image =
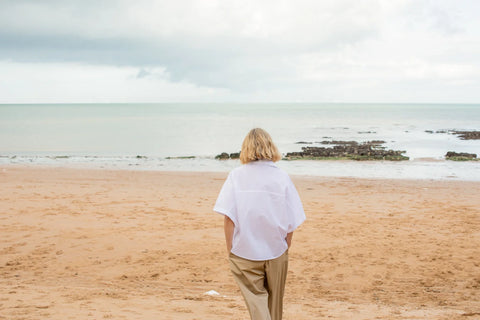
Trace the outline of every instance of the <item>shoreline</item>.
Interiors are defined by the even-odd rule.
[[[123,319],[241,319],[249,317],[242,298],[229,272],[223,236],[223,218],[211,211],[227,172],[193,172],[77,169],[73,168],[0,167],[0,245],[0,319],[66,319],[106,318]],[[480,311],[480,265],[477,258],[480,254],[480,182],[341,178],[291,175],[306,210],[307,220],[294,234],[285,298],[285,319],[316,319],[320,317],[334,319],[473,319]],[[205,294],[212,290],[219,292],[218,296]]]
[[[310,176],[322,178],[388,179],[399,180],[407,180],[464,181],[480,182],[480,166],[478,161],[455,161],[424,158],[400,162],[392,161],[373,161],[323,160],[319,161],[313,160],[280,161],[276,164],[291,175],[300,176]],[[47,162],[36,162],[32,160],[23,162],[10,163],[0,162],[0,167],[39,168],[67,168],[90,170],[105,170],[163,172],[198,172],[227,173],[236,167],[241,165],[238,160],[192,159],[172,159],[155,162],[144,158],[131,157],[129,158],[121,157],[116,160],[109,158],[102,161],[73,161],[67,158],[51,159]]]
[[[0,164],[0,176],[12,170],[29,171],[56,171],[60,170],[66,172],[70,171],[79,173],[83,172],[87,173],[98,172],[108,172],[112,174],[119,174],[126,173],[133,174],[137,173],[142,174],[150,174],[164,176],[173,176],[177,175],[184,176],[217,176],[226,178],[230,171],[197,171],[175,170],[161,170],[130,168],[81,166],[34,164]],[[302,174],[289,174],[292,180],[300,180],[313,181],[317,180],[330,181],[336,180],[343,181],[362,181],[366,182],[371,181],[384,182],[391,181],[392,183],[413,182],[419,183],[424,182],[428,184],[433,183],[452,183],[480,185],[480,181],[439,179],[411,178],[368,177],[342,176],[325,176]]]

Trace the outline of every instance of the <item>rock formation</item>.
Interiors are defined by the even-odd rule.
[[[477,156],[476,154],[466,153],[459,153],[451,151],[449,151],[445,156],[445,158],[448,160],[461,161],[473,160],[477,160]]]
[[[229,154],[225,152],[224,152],[220,154],[216,156],[215,155],[215,159],[220,160],[237,159],[239,159],[240,155],[240,152],[235,153],[231,153]]]
[[[476,140],[480,139],[480,131],[452,131],[453,134],[458,135],[461,140]]]
[[[372,141],[361,143],[353,141],[325,141],[321,144],[334,144],[334,146],[329,148],[321,147],[302,147],[302,152],[293,152],[287,153],[284,159],[289,160],[297,160],[301,159],[310,160],[320,160],[324,159],[331,160],[388,160],[393,161],[408,160],[409,158],[402,155],[405,151],[386,150],[382,145],[385,141]]]

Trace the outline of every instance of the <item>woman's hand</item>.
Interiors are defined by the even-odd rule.
[[[292,242],[293,232],[289,233],[288,233],[286,238],[285,239],[287,243],[289,249],[290,247]]]

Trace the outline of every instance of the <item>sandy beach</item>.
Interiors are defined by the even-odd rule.
[[[229,272],[223,236],[223,218],[211,210],[225,178],[226,173],[205,173],[122,171],[6,165],[0,168],[0,319],[249,319],[243,300]],[[294,234],[286,291],[284,319],[480,319],[480,182],[412,180],[376,180],[295,176],[294,180],[304,204],[307,220]],[[213,289],[217,294],[205,294]]]

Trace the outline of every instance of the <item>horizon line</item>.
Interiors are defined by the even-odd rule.
[[[220,102],[216,101],[208,102],[189,102],[167,101],[161,102],[0,102],[0,105],[79,105],[98,104],[102,105],[124,104],[122,105],[131,104],[185,104],[183,105],[192,104],[235,104],[239,105],[244,104],[340,104],[384,104],[405,105],[409,104],[426,105],[450,105],[454,104],[467,105],[480,105],[480,102],[351,102],[329,101],[295,101],[277,102],[273,101],[269,102],[261,101],[257,102],[253,101],[247,102],[240,102],[224,101]]]

